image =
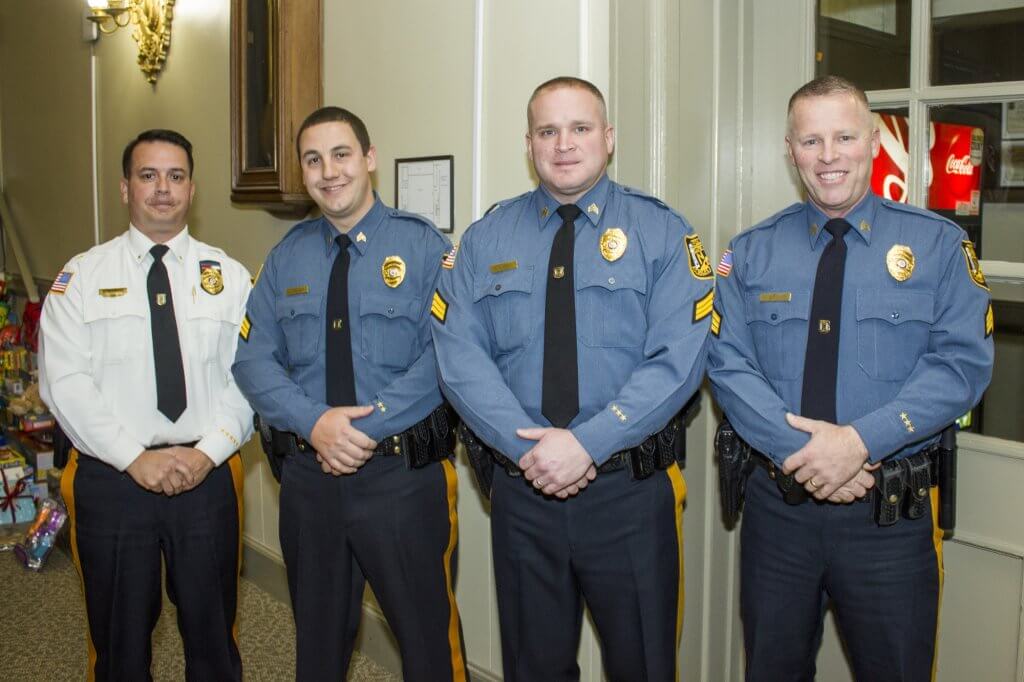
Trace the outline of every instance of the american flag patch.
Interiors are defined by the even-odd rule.
[[[459,244],[454,244],[451,248],[445,255],[442,260],[442,267],[446,269],[451,269],[455,266],[456,255],[459,248]]]
[[[732,251],[727,249],[723,254],[721,259],[716,269],[717,274],[723,277],[728,277],[731,272],[733,260],[732,257]]]
[[[51,293],[64,294],[74,273],[66,271],[61,271],[54,280],[51,286],[50,291]]]

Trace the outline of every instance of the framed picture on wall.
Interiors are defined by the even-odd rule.
[[[395,207],[401,210],[421,215],[433,222],[440,231],[450,233],[454,231],[454,210],[453,155],[395,159]]]

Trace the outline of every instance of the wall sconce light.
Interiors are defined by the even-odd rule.
[[[157,78],[163,67],[170,45],[174,0],[87,0],[89,11],[86,17],[97,25],[100,32],[110,34],[132,23],[136,26],[132,34],[139,47],[138,63],[148,82],[155,83]]]

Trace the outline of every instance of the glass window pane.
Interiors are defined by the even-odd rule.
[[[1024,102],[991,102],[930,107],[930,165],[927,207],[954,220],[964,228],[974,243],[978,256],[983,259],[1024,262],[1024,153],[1020,153],[1024,145]],[[980,405],[970,413],[968,430],[996,437],[1024,441],[1024,421],[1020,416],[1019,393],[1024,381],[1024,286],[991,281],[994,318],[995,364],[992,382]]]
[[[908,202],[909,141],[909,121],[908,108],[874,109],[875,121],[879,130],[880,142],[880,151],[873,164],[871,185],[874,193],[884,198],[903,203]]]
[[[850,79],[866,90],[892,89],[909,87],[910,59],[910,0],[819,0],[817,21],[816,76],[837,75]]]
[[[1024,123],[1019,122],[1024,112],[1024,102],[990,102],[930,107],[930,171],[927,175],[928,189],[927,208],[949,217],[963,227],[974,242],[979,258],[1024,263]]]
[[[941,85],[1024,80],[1024,0],[932,0],[931,81],[933,85]]]

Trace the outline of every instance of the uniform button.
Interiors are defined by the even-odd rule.
[[[614,285],[616,281],[614,277],[610,277],[608,278],[608,282],[610,285]]]
[[[900,313],[897,311],[895,311],[891,313],[891,317],[895,320],[900,318]]]
[[[502,287],[502,285],[500,284],[496,284],[494,288],[496,292],[497,291],[500,291]]]
[[[926,493],[926,489],[921,487],[918,491],[918,497],[924,497]]]
[[[397,444],[398,443],[400,439],[399,436],[396,435],[392,437],[393,442]]]
[[[400,447],[395,447],[394,450],[394,454],[397,455],[401,454],[401,450]]]
[[[770,315],[770,319],[775,320],[779,319],[778,318],[778,314],[777,313],[773,313]]]
[[[388,307],[387,310],[387,312],[389,315],[394,314],[394,308],[392,307]]]

